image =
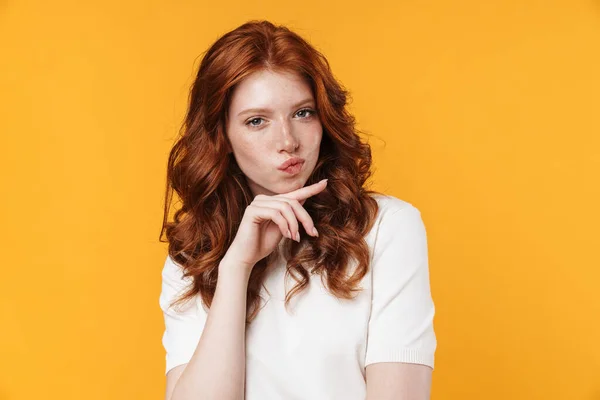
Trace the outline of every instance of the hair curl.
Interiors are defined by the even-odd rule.
[[[232,91],[246,76],[260,69],[265,69],[294,72],[304,77],[311,86],[323,131],[319,159],[306,185],[328,178],[327,189],[307,199],[303,206],[311,216],[320,234],[316,237],[308,236],[300,223],[301,243],[285,238],[282,249],[287,261],[287,273],[292,276],[297,284],[285,295],[286,308],[292,297],[308,286],[310,273],[319,274],[324,285],[335,296],[348,299],[363,288],[356,287],[369,269],[370,252],[364,237],[372,227],[378,211],[377,201],[370,195],[380,193],[365,188],[365,183],[371,175],[371,150],[369,144],[362,142],[355,127],[355,119],[345,108],[350,95],[335,78],[325,57],[300,36],[284,26],[277,26],[270,22],[253,20],[246,23],[220,37],[205,53],[190,91],[188,110],[178,138],[169,155],[163,221],[159,241],[169,243],[168,253],[173,260],[183,267],[185,277],[193,277],[193,284],[174,304],[188,300],[200,293],[203,302],[208,308],[212,304],[218,276],[218,265],[234,239],[245,209],[252,202],[252,194],[240,169],[230,151],[231,147],[225,132],[228,108]],[[267,267],[277,251],[255,264],[250,277],[247,295],[247,323],[252,321],[260,309],[260,290]],[[173,222],[167,222],[174,189],[181,201],[181,207],[174,213]],[[350,257],[356,261],[356,267],[352,274],[348,274]]]

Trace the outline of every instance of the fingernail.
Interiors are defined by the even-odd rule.
[[[315,236],[316,234],[317,238],[319,235],[317,230],[316,227],[313,227],[312,231]]]
[[[300,235],[298,231],[296,234],[296,241],[299,242],[300,242]]]
[[[288,229],[287,233],[287,237],[291,239],[292,237],[291,233]]]

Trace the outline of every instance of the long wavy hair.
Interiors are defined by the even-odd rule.
[[[350,299],[363,288],[357,287],[369,269],[370,251],[364,238],[374,223],[378,210],[377,201],[370,195],[379,193],[365,188],[366,182],[371,175],[371,150],[369,144],[362,142],[355,126],[355,119],[345,108],[350,95],[335,78],[325,57],[305,40],[285,26],[277,26],[270,22],[252,20],[220,37],[204,54],[189,95],[189,103],[185,120],[169,156],[163,221],[159,242],[169,242],[168,255],[183,268],[184,277],[193,277],[193,285],[171,305],[189,300],[199,293],[205,306],[210,308],[215,293],[219,263],[232,243],[246,208],[254,199],[245,178],[235,160],[225,131],[231,94],[235,87],[249,74],[262,69],[293,72],[305,78],[312,90],[323,131],[319,159],[306,185],[328,178],[327,189],[307,199],[303,206],[311,216],[320,234],[316,237],[307,235],[300,223],[301,243],[283,237],[282,252],[287,261],[286,279],[290,274],[297,284],[286,294],[285,303],[286,309],[293,296],[309,286],[310,274],[319,274],[326,289],[337,297]],[[251,322],[260,310],[260,292],[266,268],[279,251],[275,251],[255,264],[251,273],[247,293],[247,323]],[[168,222],[173,190],[179,195],[181,206],[174,214],[173,221]],[[356,267],[351,274],[349,260],[354,260]]]

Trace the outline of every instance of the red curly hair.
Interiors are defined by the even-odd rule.
[[[370,195],[377,193],[364,187],[371,174],[371,150],[369,144],[362,142],[355,127],[355,119],[345,108],[350,95],[335,79],[326,58],[301,37],[284,26],[277,26],[268,21],[249,21],[220,37],[205,53],[190,92],[188,110],[178,138],[169,155],[163,221],[159,241],[169,243],[169,256],[184,269],[184,277],[192,277],[194,283],[174,304],[188,300],[200,293],[203,303],[210,308],[216,287],[219,263],[233,241],[245,209],[253,200],[252,192],[233,156],[225,130],[230,99],[234,88],[249,74],[262,69],[296,72],[310,84],[323,130],[319,159],[306,185],[328,178],[327,189],[307,199],[303,206],[311,216],[320,234],[317,238],[307,235],[300,223],[301,243],[286,238],[282,248],[287,260],[287,273],[297,282],[286,295],[286,307],[293,296],[307,287],[311,273],[318,273],[329,292],[338,297],[350,299],[360,289],[358,285],[369,269],[370,252],[364,237],[372,227],[378,211],[377,201]],[[251,322],[260,310],[260,291],[267,266],[275,255],[275,251],[255,265],[250,276],[247,295],[247,323]],[[181,201],[181,207],[174,213],[173,222],[167,222],[174,189]],[[352,274],[348,274],[350,258],[357,262]]]

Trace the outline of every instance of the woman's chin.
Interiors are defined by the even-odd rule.
[[[284,179],[278,180],[269,184],[264,185],[258,185],[255,183],[250,185],[251,190],[255,195],[260,194],[271,196],[285,194],[301,188],[305,186],[307,181],[303,176],[298,175],[293,178],[295,179]]]

